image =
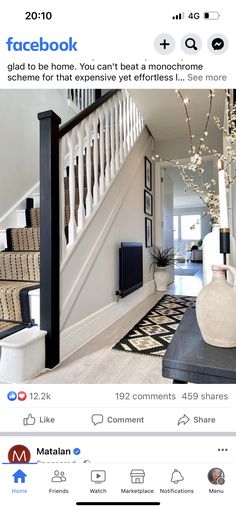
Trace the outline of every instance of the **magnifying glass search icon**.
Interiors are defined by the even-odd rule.
[[[185,46],[189,49],[194,49],[196,51],[199,49],[197,48],[195,39],[190,37],[189,39],[188,37],[185,41]]]

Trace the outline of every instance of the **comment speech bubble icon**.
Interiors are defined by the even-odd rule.
[[[102,414],[93,414],[91,418],[93,424],[95,425],[102,424],[104,420],[104,418]]]

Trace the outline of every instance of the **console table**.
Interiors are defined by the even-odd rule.
[[[195,383],[221,383],[236,384],[236,348],[220,348],[208,345],[203,339],[197,323],[195,309],[191,308],[186,311],[182,320],[168,347],[162,361],[162,373],[163,377],[173,379],[173,383],[186,383],[190,382]]]

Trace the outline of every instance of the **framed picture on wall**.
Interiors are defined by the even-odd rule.
[[[151,248],[152,246],[152,220],[149,218],[145,218],[145,245],[147,248]]]
[[[152,216],[153,212],[152,196],[148,191],[144,190],[144,213],[149,215]]]
[[[152,164],[150,160],[145,156],[145,186],[150,192],[152,189]]]

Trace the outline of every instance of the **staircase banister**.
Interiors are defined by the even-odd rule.
[[[70,120],[63,124],[59,129],[59,138],[62,138],[64,136],[87,117],[96,110],[103,104],[120,91],[120,89],[111,89],[111,90],[102,96],[89,106],[83,110],[83,111],[76,115]]]

